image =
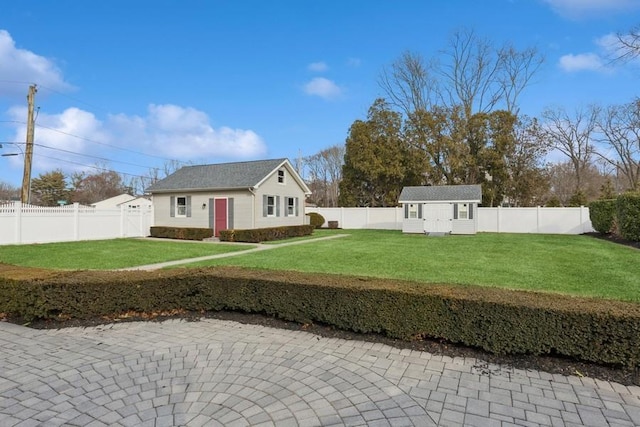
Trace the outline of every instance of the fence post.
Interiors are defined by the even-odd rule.
[[[536,233],[540,233],[540,223],[541,207],[539,206],[537,206],[536,217]]]
[[[72,204],[74,209],[73,212],[73,237],[75,241],[76,241],[80,240],[79,231],[79,204],[80,203],[76,202]]]
[[[501,215],[501,206],[498,206],[497,209],[496,220],[497,218],[497,233],[500,233]]]
[[[18,244],[22,243],[22,203],[19,201],[15,202],[14,203],[15,227],[15,243]]]
[[[344,219],[344,207],[341,207],[340,210],[340,226],[344,228],[345,224]]]
[[[365,221],[366,225],[365,228],[369,228],[370,220],[370,214],[369,207],[365,207]]]
[[[140,205],[139,212],[138,210],[139,218],[139,228],[138,237],[146,237],[146,236],[143,231],[144,229],[144,223],[143,219],[145,214],[144,211],[144,206]]]
[[[120,207],[120,237],[126,237],[125,224],[126,226],[125,217],[125,207],[123,203]]]

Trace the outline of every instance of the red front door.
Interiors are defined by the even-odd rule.
[[[214,233],[215,237],[219,237],[220,233],[220,230],[224,230],[228,228],[227,215],[227,199],[214,199]]]

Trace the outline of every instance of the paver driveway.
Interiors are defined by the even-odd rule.
[[[576,377],[553,376],[542,372],[524,371],[489,365],[474,359],[456,359],[366,342],[324,338],[301,331],[283,330],[211,319],[195,322],[179,321],[122,323],[97,327],[54,330],[35,330],[0,321],[0,426],[63,425],[99,426],[104,425],[155,426],[202,425],[247,426],[328,426],[332,425],[405,426],[496,426],[519,425],[533,426],[592,425],[631,426],[640,424],[640,388]]]

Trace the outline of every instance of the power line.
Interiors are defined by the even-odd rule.
[[[96,156],[88,154],[77,153],[77,152],[49,146],[42,144],[36,143],[34,145],[52,150],[58,151],[80,156],[92,158],[109,162],[125,164],[126,165],[144,168],[151,169],[153,168],[150,166],[136,164],[117,160],[113,160],[108,158]]]
[[[67,163],[94,169],[101,171],[109,172],[113,172],[117,173],[121,175],[125,175],[138,178],[142,178],[146,179],[149,178],[148,176],[133,174],[119,171],[94,165],[89,165],[64,159],[62,159],[37,153],[36,152],[36,156]]]
[[[36,123],[36,127],[45,129],[62,134],[97,144],[120,150],[132,153],[149,157],[157,158],[162,160],[176,162],[183,164],[187,164],[188,162],[181,161],[176,159],[172,159],[164,157],[148,154],[134,150],[129,149],[102,142],[88,138],[80,136],[42,125]]]

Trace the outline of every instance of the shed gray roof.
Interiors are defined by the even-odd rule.
[[[188,166],[183,167],[172,174],[150,186],[147,191],[151,193],[190,190],[215,190],[249,188],[257,186],[262,180],[288,160],[284,158],[276,159],[230,163]]]
[[[482,197],[481,185],[447,185],[443,186],[416,186],[404,187],[399,198],[399,202],[417,202],[440,201],[481,201]]]

